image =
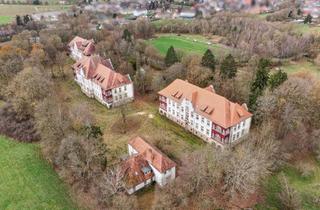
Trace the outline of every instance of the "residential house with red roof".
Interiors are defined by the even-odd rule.
[[[74,78],[81,88],[82,92],[84,92],[88,97],[95,98],[100,102],[105,105],[109,108],[123,104],[134,100],[134,96],[133,83],[129,75],[123,75],[115,71],[112,64],[110,59],[105,60],[98,55],[92,55],[90,56],[84,56],[75,63],[72,67],[74,71]]]
[[[208,142],[213,143],[220,147],[239,141],[239,139],[249,133],[252,115],[248,110],[246,104],[240,105],[238,103],[234,103],[222,96],[216,94],[212,85],[206,88],[201,88],[190,83],[179,79],[177,79],[162,90],[158,92],[160,101],[159,112],[163,115],[177,123],[196,135]]]
[[[130,156],[127,160],[124,161],[121,167],[125,182],[127,193],[131,194],[148,185],[155,181],[158,185],[163,186],[167,184],[171,181],[175,179],[176,175],[176,163],[169,158],[159,150],[140,137],[139,136],[130,140],[128,144],[128,152]]]
[[[77,61],[81,59],[84,56],[90,56],[94,53],[95,49],[94,41],[93,39],[89,40],[88,40],[78,36],[74,37],[68,45],[69,49],[71,54],[70,55],[73,59]]]

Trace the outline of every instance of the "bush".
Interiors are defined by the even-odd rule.
[[[5,106],[0,109],[0,133],[23,142],[31,142],[37,140],[39,140],[39,136],[36,131],[34,127],[34,120],[32,117],[28,116],[24,116],[22,117],[17,114],[14,110],[11,104],[6,104]]]

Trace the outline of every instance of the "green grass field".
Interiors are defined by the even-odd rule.
[[[312,169],[313,173],[312,175],[306,177],[302,176],[300,171],[296,167],[291,165],[287,166],[280,172],[274,175],[267,180],[265,184],[265,194],[266,192],[265,202],[257,206],[257,210],[276,209],[284,209],[278,196],[280,191],[280,181],[283,175],[287,178],[289,184],[299,195],[301,199],[302,207],[305,210],[316,210],[320,209],[320,204],[316,204],[314,201],[315,199],[320,198],[320,165],[317,161],[313,160],[304,160],[302,164],[307,164],[310,169]]]
[[[207,49],[211,49],[214,54],[219,57],[219,56],[224,55],[229,52],[228,48],[222,45],[213,43],[209,44],[207,43],[211,42],[204,37],[199,35],[180,35],[180,36],[172,34],[163,34],[156,38],[147,41],[151,44],[161,53],[159,54],[165,55],[169,47],[172,46],[176,49],[180,50],[184,53],[189,53],[204,54],[204,53]]]
[[[28,209],[37,210],[44,209],[63,210],[76,209],[63,183],[59,180],[58,176],[55,172],[45,160],[41,158],[38,145],[32,144],[19,143],[4,137],[0,135],[0,209],[4,210],[7,209],[13,210]]]
[[[315,64],[309,61],[305,60],[297,61],[298,62],[293,61],[287,62],[283,64],[280,68],[289,74],[294,74],[304,72],[309,72],[315,76],[320,79],[320,66],[318,66]]]
[[[13,17],[9,16],[0,16],[0,25],[9,23],[13,21]]]
[[[14,5],[0,4],[0,25],[9,23],[13,21],[16,15],[21,15],[37,13],[53,11],[59,11],[68,9],[71,6],[53,5],[36,5],[38,6],[32,5]]]

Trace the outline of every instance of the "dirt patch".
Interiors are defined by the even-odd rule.
[[[118,134],[126,134],[132,132],[134,132],[140,128],[141,124],[141,117],[137,116],[130,116],[126,118],[126,123],[124,123],[122,118],[120,118],[113,124],[111,128],[111,132]]]

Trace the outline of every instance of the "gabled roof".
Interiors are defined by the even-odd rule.
[[[214,89],[210,86],[206,88],[201,88],[181,79],[177,79],[162,90],[157,93],[161,95],[169,98],[175,101],[180,103],[184,99],[191,101],[195,110],[198,114],[203,116],[209,119],[224,128],[228,128],[252,116],[252,115],[247,109],[245,105],[239,105],[238,103],[234,103],[230,101],[224,97],[219,95],[215,93]]]
[[[75,43],[79,50],[81,50],[84,55],[88,56],[94,53],[95,49],[94,40],[92,39],[88,40],[78,36],[75,36],[72,41],[68,44],[69,47],[73,47]]]
[[[84,72],[86,79],[90,79],[92,80],[101,87],[106,90],[114,88],[122,85],[131,83],[129,76],[125,76],[118,73],[113,70],[113,67],[110,59],[105,60],[103,59],[98,55],[94,55],[90,56],[84,56],[72,66],[77,72],[81,67],[84,71]],[[111,68],[107,67],[110,66]]]
[[[154,175],[148,163],[143,157],[141,154],[136,155],[132,156],[122,163],[121,168],[121,172],[124,177],[125,182],[127,187],[132,187],[146,181],[154,176]]]
[[[174,162],[168,157],[156,148],[152,146],[152,145],[148,143],[140,137],[139,136],[130,140],[128,144],[132,146],[138,153],[140,155],[146,160],[155,168],[162,173],[176,166],[175,162]]]

